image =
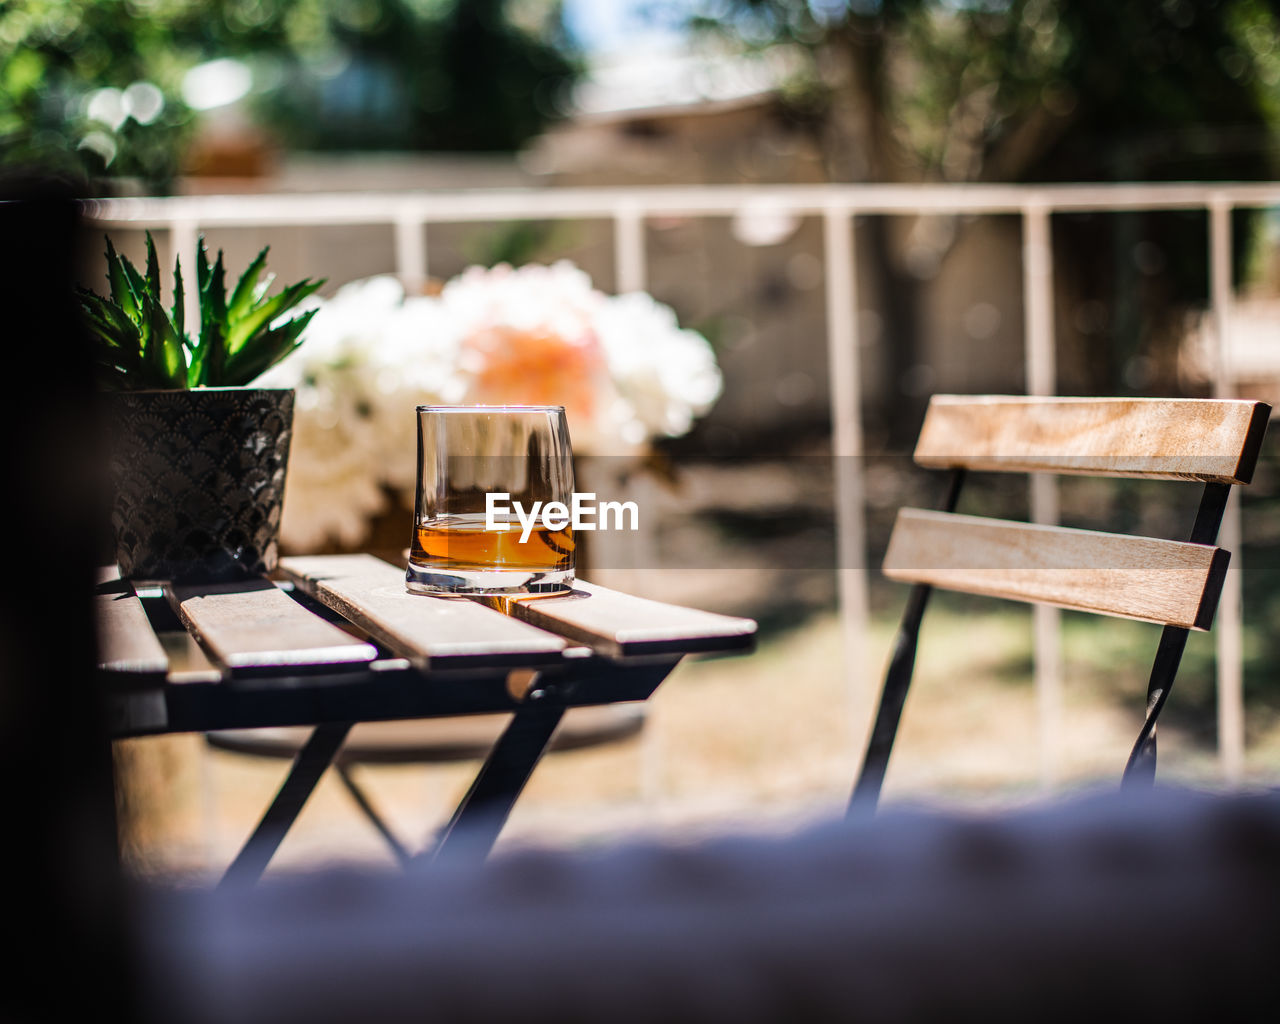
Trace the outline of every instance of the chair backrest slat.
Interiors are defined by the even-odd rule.
[[[932,398],[914,455],[918,464],[938,468],[956,467],[986,471],[1045,472],[1167,479],[1186,479],[1233,484],[1250,482],[1271,408],[1254,401],[1134,398],[1114,399],[939,395]]]
[[[883,566],[886,576],[897,580],[930,584],[948,589],[1024,601],[1029,601],[1200,630],[1209,629],[1230,555],[1214,546],[1020,523],[917,509],[900,510]]]

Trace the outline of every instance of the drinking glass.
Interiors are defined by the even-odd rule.
[[[406,584],[410,592],[437,595],[548,593],[569,589],[574,579],[574,540],[572,526],[557,516],[531,518],[535,507],[541,512],[552,501],[571,509],[574,482],[571,445],[563,406],[433,406],[418,406],[418,470],[414,519]]]

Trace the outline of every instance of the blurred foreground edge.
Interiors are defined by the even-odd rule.
[[[0,474],[7,503],[6,585],[0,591],[0,772],[7,795],[1,877],[7,893],[5,923],[11,942],[0,999],[2,1019],[30,1021],[134,1017],[130,943],[117,859],[110,753],[93,686],[94,638],[90,603],[97,538],[106,521],[99,477],[101,435],[94,408],[88,343],[81,331],[73,287],[81,237],[76,203],[68,187],[37,178],[0,177],[0,302],[5,390],[0,403]]]
[[[326,870],[212,898],[206,893],[153,893],[144,906],[146,978],[155,1019],[204,1024],[310,1022],[695,1022],[1003,1022],[1138,1019],[1188,1021],[1255,1019],[1274,996],[1274,966],[1280,945],[1273,914],[1280,901],[1280,799],[1276,795],[1223,797],[1159,790],[1136,799],[1114,792],[1008,815],[982,817],[889,811],[873,822],[834,822],[780,838],[723,837],[684,845],[633,842],[593,851],[519,851],[481,865],[456,861],[401,875]]]

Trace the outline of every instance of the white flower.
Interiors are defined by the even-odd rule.
[[[595,315],[604,296],[594,290],[587,275],[567,260],[548,266],[532,264],[516,269],[503,263],[489,269],[473,266],[446,284],[439,298],[446,315],[461,336],[493,326],[504,326],[522,330],[543,330],[567,340],[578,339],[591,333]]]
[[[374,454],[380,446],[375,423],[361,412],[358,389],[329,388],[300,390],[297,397],[280,537],[287,546],[298,551],[313,550],[335,540],[346,546],[355,546],[365,537],[368,519],[383,508],[385,499]]]
[[[259,379],[264,386],[295,387],[297,394],[281,538],[288,547],[299,550],[314,549],[334,539],[349,547],[362,541],[369,518],[385,506],[384,482],[412,481],[415,443],[412,407],[404,408],[394,400],[403,387],[388,361],[396,355],[383,341],[396,336],[395,322],[403,313],[404,291],[393,277],[376,277],[343,286],[330,301],[320,303],[298,350]]]
[[[416,404],[564,404],[576,452],[596,454],[632,454],[654,437],[683,435],[720,395],[722,379],[710,346],[698,333],[680,328],[674,312],[642,292],[611,298],[595,289],[585,272],[565,260],[550,266],[470,268],[446,284],[438,297],[407,296],[394,277],[376,277],[348,284],[320,306],[298,351],[261,378],[263,385],[298,389],[282,539],[293,549],[313,548],[335,539],[351,547],[362,540],[367,518],[383,508],[386,486],[410,497],[416,476]]]
[[[722,378],[710,345],[698,332],[680,329],[673,311],[644,293],[631,293],[608,300],[597,315],[597,331],[607,355],[610,372],[623,398],[630,404],[631,420],[622,427],[634,437],[679,436],[691,429],[695,417],[707,412],[722,392]]]

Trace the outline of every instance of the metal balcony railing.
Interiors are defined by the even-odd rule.
[[[856,707],[872,696],[861,692],[867,610],[863,482],[857,468],[863,450],[855,245],[856,215],[1010,214],[1021,215],[1026,393],[1049,396],[1056,391],[1051,218],[1054,213],[1206,210],[1209,220],[1210,316],[1216,343],[1211,375],[1215,397],[1230,395],[1232,280],[1231,211],[1280,205],[1280,184],[1129,184],[1107,185],[865,185],[669,186],[626,188],[562,188],[388,193],[192,196],[99,200],[88,203],[89,218],[103,224],[169,230],[174,251],[193,262],[200,230],[212,227],[386,225],[394,227],[396,271],[410,288],[427,280],[429,261],[425,230],[428,224],[561,219],[605,219],[613,221],[616,284],[620,293],[646,289],[645,219],[662,216],[728,217],[753,212],[818,216],[823,220],[826,310],[836,501],[841,615],[851,702]],[[1244,731],[1239,496],[1233,493],[1219,542],[1234,553],[1216,623],[1218,738],[1222,775],[1227,782],[1239,782],[1244,772]],[[1035,680],[1043,783],[1052,784],[1057,770],[1062,700],[1059,611],[1038,605],[1034,613]],[[1058,517],[1057,486],[1053,477],[1034,474],[1030,494],[1033,520],[1052,523]]]

